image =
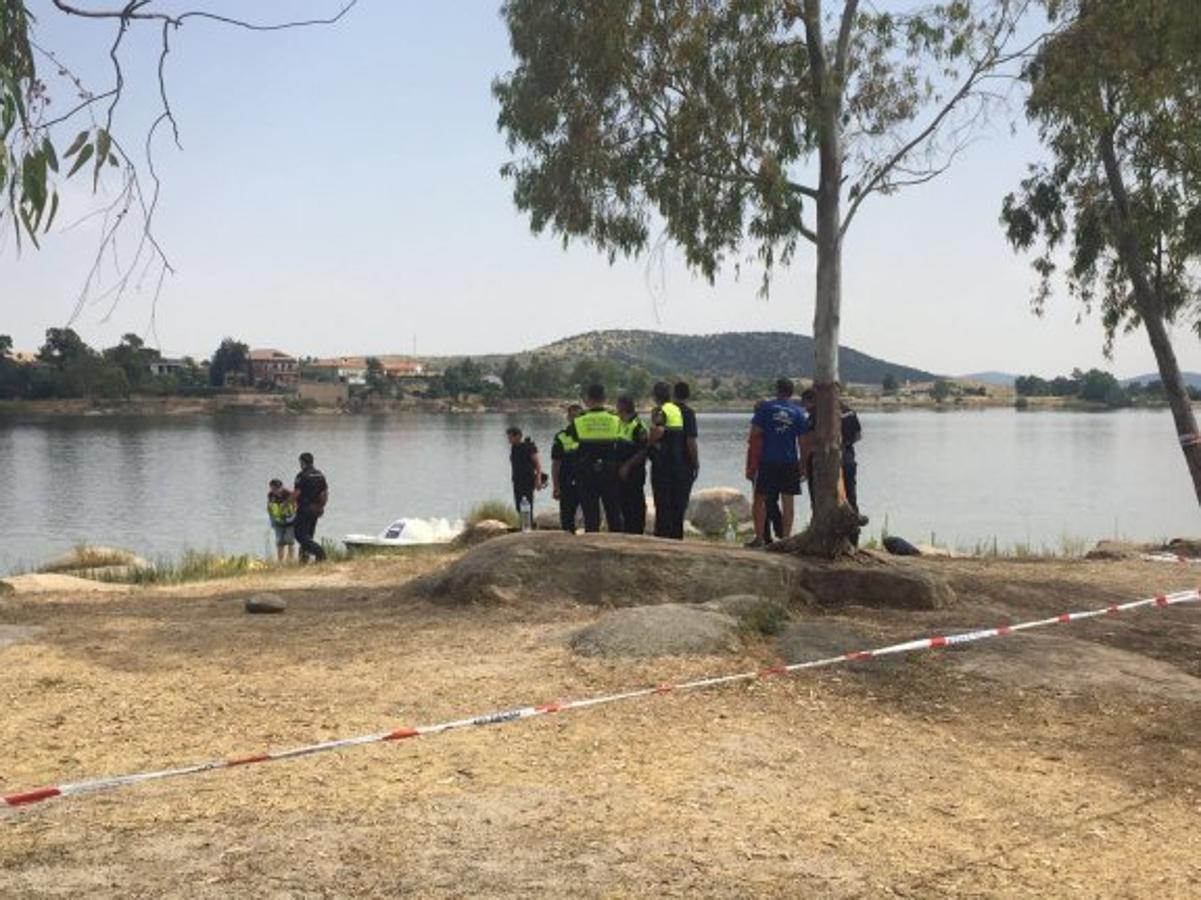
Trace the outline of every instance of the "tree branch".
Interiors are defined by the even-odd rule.
[[[891,172],[901,164],[906,157],[935,134],[949,115],[973,90],[982,77],[988,72],[1026,54],[1030,48],[1045,40],[1046,35],[1042,35],[1027,46],[1010,54],[1001,54],[998,42],[1013,18],[1003,12],[998,18],[996,25],[989,38],[989,49],[972,68],[960,86],[940,108],[930,121],[916,135],[897,150],[877,168],[862,190],[851,201],[840,230],[840,235],[845,235],[859,208],[867,197],[885,185]]]
[[[844,85],[846,76],[851,45],[853,41],[854,26],[859,0],[846,0],[837,41],[835,63],[835,76],[839,81],[840,85]]]

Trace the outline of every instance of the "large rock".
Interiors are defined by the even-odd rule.
[[[245,612],[255,614],[274,614],[283,613],[286,609],[286,600],[275,594],[265,593],[248,597],[244,602]]]
[[[649,537],[605,534],[577,535],[546,531],[506,535],[474,548],[442,570],[414,581],[406,590],[441,603],[514,603],[564,599],[592,605],[631,606],[671,603],[699,603],[734,594],[753,593],[785,605],[813,602],[800,582],[808,564],[792,556],[766,554],[706,544],[662,540]]]
[[[507,524],[498,520],[485,519],[466,527],[451,543],[452,547],[461,549],[478,545],[489,540],[509,534],[511,530]]]
[[[941,609],[954,603],[956,598],[949,584],[942,578],[916,568],[897,566],[870,566],[839,564],[834,566],[815,568],[805,572],[802,584],[823,606],[836,607],[849,605],[919,610]]]
[[[1085,558],[1091,560],[1128,560],[1137,558],[1146,551],[1142,546],[1126,542],[1106,540],[1100,540],[1094,548],[1085,554]]]
[[[605,615],[596,623],[575,634],[571,640],[571,646],[576,652],[586,655],[612,657],[651,657],[669,655],[713,655],[737,651],[740,647],[739,620],[731,615],[694,605],[665,604],[656,606],[633,607],[613,611]]]
[[[731,520],[736,526],[751,520],[752,514],[751,504],[745,495],[738,489],[720,487],[701,490],[693,493],[686,515],[687,520],[702,533],[708,536],[724,535]]]

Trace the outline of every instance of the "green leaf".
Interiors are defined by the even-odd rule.
[[[49,213],[44,226],[44,231],[48,233],[52,225],[59,206],[59,195],[55,191],[51,198],[51,203]]]
[[[111,136],[106,129],[99,129],[97,134],[96,147],[96,161],[93,178],[93,190],[96,190],[102,167],[105,162],[109,157],[111,150]]]
[[[106,129],[99,129],[97,133],[96,148],[96,155],[102,161],[108,157],[111,146],[111,136]]]
[[[51,171],[57,173],[59,166],[57,157],[52,143],[48,137],[43,140],[42,153],[46,160],[48,166]]]
[[[92,156],[94,152],[94,145],[89,143],[83,147],[67,175],[68,178],[72,177],[79,169],[83,167]]]
[[[64,155],[67,158],[75,155],[83,147],[89,136],[90,131],[84,130],[79,133],[70,146]]]

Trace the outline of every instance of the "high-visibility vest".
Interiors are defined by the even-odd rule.
[[[294,521],[297,511],[297,505],[290,497],[285,500],[268,500],[268,507],[269,516],[272,524],[281,526],[290,524]]]
[[[587,410],[576,417],[573,422],[572,427],[576,437],[581,445],[585,445],[597,443],[613,443],[621,438],[621,421],[614,413],[602,408]]]
[[[684,426],[684,422],[683,413],[679,406],[673,402],[667,401],[660,406],[660,410],[663,415],[665,420],[664,427],[669,430],[683,430]]]
[[[640,432],[645,432],[645,426],[638,416],[634,415],[630,420],[621,422],[619,440],[626,442],[639,443]]]
[[[555,441],[562,449],[565,455],[573,453],[579,449],[579,442],[566,430],[561,430],[555,436]]]

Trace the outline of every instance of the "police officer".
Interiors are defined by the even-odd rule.
[[[567,426],[554,435],[552,450],[552,476],[553,498],[559,501],[560,524],[563,531],[575,534],[577,511],[580,506],[575,467],[579,443],[568,431],[572,422],[583,410],[579,404],[571,404],[567,409]]]
[[[671,399],[671,387],[665,382],[657,382],[652,390],[656,405],[652,413],[652,425],[649,435],[652,489],[656,510],[654,534],[658,537],[682,539],[686,503],[681,503],[691,490],[693,474],[688,456],[683,412]]]
[[[587,388],[585,399],[587,409],[576,416],[566,430],[579,445],[576,451],[575,472],[586,532],[598,532],[600,527],[600,510],[603,505],[606,521],[610,532],[622,532],[622,521],[617,478],[616,451],[621,432],[621,420],[604,407],[605,393],[603,385],[593,384]]]
[[[646,522],[646,500],[645,496],[646,464],[648,449],[648,430],[637,414],[633,399],[628,396],[620,396],[617,402],[617,412],[621,422],[621,432],[617,448],[619,487],[621,510],[625,532],[631,534],[644,534]]]

